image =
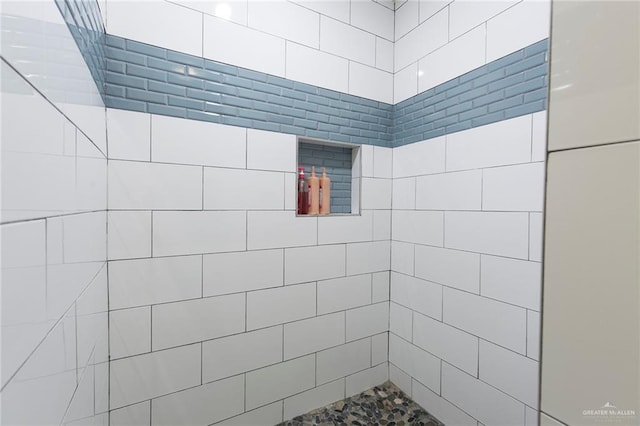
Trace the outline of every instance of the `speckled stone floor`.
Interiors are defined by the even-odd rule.
[[[402,426],[414,425],[419,426],[445,426],[415,403],[398,388],[389,381],[381,385],[370,389],[360,394],[315,410],[311,412],[282,423],[277,426],[342,425],[367,426],[371,425]]]

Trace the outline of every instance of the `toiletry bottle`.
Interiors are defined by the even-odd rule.
[[[323,167],[323,173],[319,181],[320,183],[320,205],[319,212],[322,216],[330,213],[330,197],[331,183],[329,178],[326,173],[326,168]]]
[[[304,193],[305,195],[305,186],[306,188],[305,182],[304,167],[298,167],[298,184],[297,213],[300,214],[306,214],[308,202],[305,198]]]
[[[313,165],[311,175],[308,180],[309,184],[309,214],[315,215],[319,214],[319,179],[315,173],[315,168]]]

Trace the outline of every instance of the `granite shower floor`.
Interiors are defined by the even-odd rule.
[[[445,426],[414,402],[392,383],[387,382],[360,394],[315,410],[282,423],[277,426],[340,425],[358,425],[367,426],[371,425],[404,426],[412,425],[421,426]]]

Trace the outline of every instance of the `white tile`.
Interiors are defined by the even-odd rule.
[[[49,265],[58,265],[63,263],[63,224],[62,217],[55,217],[53,218],[48,218],[46,222],[46,263]],[[18,247],[24,248],[26,241],[21,240],[21,243]],[[30,249],[29,253],[41,254],[40,250],[32,251]],[[32,222],[31,225],[42,225],[42,222]],[[41,236],[34,241],[41,241]],[[2,241],[3,245],[8,242]],[[24,223],[21,225],[28,225],[28,223]],[[37,234],[42,231],[38,231]]]
[[[438,246],[442,246],[444,235],[443,229],[444,223],[443,217],[444,213],[440,211],[397,210],[392,212],[392,236],[393,240]]]
[[[394,75],[394,104],[399,103],[413,96],[417,95],[418,91],[418,62],[414,62],[402,69],[397,71]]]
[[[482,188],[482,210],[515,211],[535,211],[539,212],[543,210],[544,197],[545,167],[543,162],[512,166],[491,168],[483,170]]]
[[[283,270],[284,260],[283,250],[261,250],[255,251],[213,254],[203,256],[203,296],[209,296],[248,291],[284,285],[284,274]]]
[[[523,354],[526,352],[526,310],[500,302],[456,290],[445,288],[443,296],[443,321],[455,327],[505,347]]]
[[[106,210],[107,204],[107,193],[108,171],[107,162],[105,158],[98,158],[76,157],[76,166],[75,207],[76,211],[89,211]],[[95,152],[99,152],[95,148]]]
[[[152,161],[159,162],[238,168],[244,168],[246,163],[246,146],[247,134],[244,128],[200,121],[155,115],[151,118],[152,130]]]
[[[344,379],[340,379],[317,387],[285,399],[284,402],[284,419],[291,419],[299,415],[305,414],[315,409],[345,398],[345,386]]]
[[[542,267],[540,263],[483,255],[481,262],[481,295],[527,308],[536,311],[540,311],[542,279]]]
[[[538,408],[538,362],[480,339],[479,354],[479,379],[534,408]]]
[[[347,258],[346,269],[347,275],[351,275],[388,270],[390,267],[390,241],[378,241],[369,243],[357,243],[347,244],[346,260]]]
[[[370,367],[370,356],[371,344],[370,339],[363,339],[320,352],[316,353],[317,384],[327,383],[331,381],[368,368]]]
[[[437,319],[442,318],[442,286],[437,284],[426,281],[406,275],[392,272],[391,277],[391,301],[395,302],[419,312]]]
[[[480,275],[480,255],[473,253],[426,246],[417,245],[415,248],[416,265],[415,270],[415,276],[420,278],[474,293],[479,293]]]
[[[394,62],[394,56],[393,51],[394,43],[379,37],[376,37],[375,64],[378,69],[389,72],[394,72],[393,60]]]
[[[296,217],[295,212],[289,211],[253,211],[247,212],[248,220],[247,219],[248,226],[247,247],[249,250],[313,245],[317,244],[317,229],[318,219],[315,217]]]
[[[304,284],[272,289],[256,291],[247,293],[247,329],[251,330],[311,317],[316,315],[316,283],[310,283]]]
[[[324,16],[320,16],[320,50],[371,66],[375,66],[376,52],[376,37],[372,34],[359,29],[339,21]]]
[[[454,2],[449,6],[450,14],[450,32],[449,30],[450,39],[452,40],[493,17],[517,3],[517,0],[500,0],[498,1],[486,1],[482,2],[466,1],[460,1]]]
[[[277,326],[203,342],[202,349],[203,381],[208,382],[235,375],[283,361],[283,338],[282,327]]]
[[[2,169],[3,182],[20,182],[20,185],[9,185],[4,183],[2,189],[2,221],[15,221],[62,214],[73,210],[75,202],[75,159],[70,156],[58,156],[30,153],[2,151]]]
[[[74,315],[72,311],[65,316],[60,321],[27,359],[21,359],[25,362],[2,391],[2,403],[3,407],[2,418],[3,423],[12,424],[49,424],[53,421],[60,422],[73,396],[77,383],[75,347],[76,343]],[[37,404],[38,409],[34,410],[32,404]]]
[[[373,219],[374,211],[363,211],[360,215],[334,216],[318,217],[318,244],[332,244],[365,241],[371,241],[373,230]]]
[[[414,28],[418,26],[419,22],[419,0],[408,0],[395,10],[395,36],[394,40],[398,40]]]
[[[111,386],[110,399],[110,407],[114,409],[201,384],[201,350],[200,345],[196,344],[112,361],[110,365],[110,382]]]
[[[319,14],[308,9],[290,2],[279,0],[281,1],[263,2],[248,2],[248,26],[267,33],[272,34],[284,39],[294,41],[315,48],[319,48],[320,18]]]
[[[363,65],[356,62],[351,61],[349,65],[349,93],[353,95],[375,100],[389,104],[393,104],[393,74],[367,65]]]
[[[118,309],[202,297],[202,272],[201,256],[181,256],[175,257],[119,261],[109,262],[109,297],[110,309]]]
[[[322,350],[345,343],[345,315],[343,311],[338,313],[321,316],[291,323],[284,325],[284,359],[286,360]]]
[[[149,114],[123,110],[108,108],[107,109],[108,155],[110,159],[134,160],[143,161],[150,161],[151,127],[151,119]]]
[[[414,244],[392,241],[391,246],[391,270],[397,272],[410,275],[414,275]]]
[[[478,422],[459,408],[421,384],[414,380],[412,384],[413,388],[413,400],[421,406],[426,407],[432,415],[445,424],[460,426],[477,426]]]
[[[151,307],[142,307],[129,309],[113,311],[109,312],[109,338],[110,344],[109,349],[111,359],[151,352]]]
[[[170,303],[152,306],[152,350],[157,350],[212,339],[245,331],[245,294],[239,294],[230,295]]]
[[[2,258],[2,266],[3,270],[11,268],[20,268],[44,266],[47,262],[46,260],[47,252],[47,232],[46,225],[48,223],[43,220],[11,224],[6,224],[0,227],[1,233],[0,235],[2,244],[5,248],[10,247],[11,250],[3,250],[1,254]]]
[[[254,371],[246,374],[246,409],[252,409],[303,391],[314,387],[315,379],[315,355],[309,355],[304,357],[299,358]]]
[[[108,315],[108,280],[106,268],[103,267],[76,301],[76,329],[77,349],[78,366],[85,367],[92,356],[92,351],[95,358],[95,362],[104,362],[108,361],[107,357],[108,337],[108,328],[109,324]]]
[[[204,44],[203,51],[204,57],[210,59],[282,77],[285,77],[285,41],[280,38],[218,18],[204,15]],[[220,43],[223,39],[226,43]]]
[[[149,257],[151,256],[151,212],[145,211],[110,211],[108,214],[108,260]]]
[[[244,250],[246,246],[246,212],[240,211],[155,211],[153,215],[153,256],[162,256],[201,253],[209,253]]]
[[[412,341],[413,317],[413,311],[407,308],[392,302],[391,301],[389,311],[389,331],[408,341]]]
[[[416,178],[411,177],[409,178],[403,178],[393,179],[392,194],[392,205],[393,209],[416,209]]]
[[[431,53],[419,61],[418,91],[422,92],[481,66],[485,64],[485,41],[486,33],[485,26],[482,25],[452,41],[439,49]],[[430,22],[428,21],[421,25],[425,25]]]
[[[410,396],[412,393],[412,378],[407,374],[403,371],[391,363],[389,363],[389,380],[394,384],[400,388],[404,393]]]
[[[441,322],[415,312],[413,323],[413,343],[417,346],[472,375],[477,377],[478,355],[478,338]]]
[[[453,0],[420,0],[419,13],[421,23],[432,16],[437,12],[448,5]]]
[[[373,210],[373,240],[389,240],[391,237],[391,210]]]
[[[313,0],[292,0],[292,1],[312,10],[341,21],[347,23],[349,22],[350,8],[350,4],[347,2],[332,2]]]
[[[416,181],[416,198],[415,203],[417,209],[450,210],[480,210],[482,205],[482,171],[478,170],[471,170],[471,171],[437,174],[418,177]]]
[[[382,333],[372,337],[371,341],[372,343],[371,360],[371,364],[375,366],[379,364],[384,363],[386,369],[386,361],[388,361],[388,351],[389,333]]]
[[[532,114],[532,154],[531,161],[535,162],[540,161],[546,161],[547,145],[547,111],[542,111]]]
[[[207,14],[219,17],[243,25],[247,25],[247,2],[243,1],[236,1],[230,2],[214,0],[210,1],[178,0],[171,0],[172,2],[184,5],[184,6],[192,9],[201,11]]]
[[[363,178],[362,183],[361,203],[362,209],[391,209],[391,201],[392,183],[391,179]]]
[[[63,233],[64,259],[65,263],[96,261],[102,261],[106,260],[107,250],[107,236],[105,231],[107,218],[106,211],[95,212],[64,216],[63,219]]]
[[[286,46],[286,78],[346,93],[348,90],[348,73],[349,61],[345,59],[317,50],[311,48],[287,41]]]
[[[385,302],[346,311],[346,340],[349,341],[371,336],[380,333],[385,332],[389,330],[389,304]]]
[[[395,60],[394,65],[396,71],[403,69],[408,65],[417,61],[434,50],[446,45],[448,41],[448,9],[443,9],[434,15],[395,43]]]
[[[527,311],[527,350],[526,352],[527,356],[537,361],[540,359],[540,313],[532,311]]]
[[[284,206],[284,173],[263,171],[215,168],[204,167],[204,209],[211,210],[282,210]]]
[[[540,425],[539,413],[538,410],[533,409],[527,406],[525,406],[525,425],[528,426],[533,426]]]
[[[345,245],[328,245],[326,246],[321,246],[285,249],[285,284],[292,284],[339,277],[345,275]]]
[[[550,1],[526,0],[495,17],[487,22],[487,62],[492,61],[548,37],[550,32]]]
[[[386,382],[389,378],[388,363],[383,363],[371,368],[346,377],[346,395],[347,397],[355,395],[382,384]]]
[[[528,258],[528,213],[480,212],[445,212],[445,247],[452,248],[524,259]]]
[[[529,260],[541,262],[542,261],[543,241],[543,224],[544,218],[542,213],[529,213]]]
[[[283,401],[279,401],[274,403],[261,407],[224,421],[218,424],[223,424],[227,426],[271,426],[275,424],[278,424],[283,421]]]
[[[114,210],[121,209],[172,209],[193,210],[202,208],[202,167],[123,161],[109,161],[108,200],[109,208]]]
[[[150,426],[150,420],[151,411],[150,406],[150,401],[146,401],[118,409],[110,411],[110,425],[117,426]]]
[[[371,275],[365,274],[322,281],[318,282],[317,300],[318,314],[340,311],[364,305],[371,303]]]
[[[441,360],[406,341],[390,333],[389,352],[389,361],[410,375],[415,379],[435,392],[440,393]]]
[[[541,410],[539,419],[540,421],[540,426],[565,426],[565,423],[562,423],[554,418],[551,417],[547,415],[543,412]]]
[[[444,362],[442,374],[442,396],[484,424],[499,424],[524,425],[524,405],[509,396],[473,377],[449,365]],[[494,408],[500,406],[500,411]]]
[[[212,423],[244,412],[244,376],[237,376],[231,378],[185,390],[158,398],[153,400],[151,414],[154,425],[164,425],[168,426],[182,424],[207,426]]]
[[[393,154],[393,178],[416,176],[426,174],[441,173],[445,171],[445,137],[440,137],[395,148]],[[447,152],[447,159],[449,154]]]
[[[297,201],[296,199],[297,195],[297,177],[295,173],[285,173],[285,210],[296,210],[297,206],[296,207]]]
[[[108,413],[109,409],[109,360],[95,365],[95,408],[95,413]],[[104,347],[104,358],[108,359],[108,347]]]
[[[362,177],[374,177],[374,145],[361,145],[358,151],[360,158],[361,165],[362,169],[360,175]],[[354,166],[357,166],[358,162],[354,162]]]
[[[374,154],[374,177],[381,178],[392,178],[393,176],[392,169],[393,165],[392,160],[393,153],[393,149],[385,147],[373,146]]]
[[[389,300],[390,292],[390,271],[385,271],[383,272],[379,272],[372,274],[372,303],[375,303]]]
[[[185,53],[200,56],[202,52],[202,14],[198,12],[168,2],[154,3],[140,1],[128,3],[114,2],[109,4],[107,11],[107,30],[110,34]],[[172,34],[165,29],[176,27],[182,28],[179,34]],[[143,21],[134,18],[139,16],[146,16]]]
[[[461,170],[522,163],[529,162],[531,151],[531,121],[530,116],[523,116],[512,119],[502,121],[460,132],[447,135],[447,146],[446,165],[447,171]]]
[[[296,136],[285,134],[252,129],[247,129],[247,169],[265,170],[289,172],[295,172],[296,168]]]
[[[355,1],[351,3],[351,25],[358,27],[375,34],[388,40],[393,40],[394,16],[393,11],[383,6],[370,1]]]

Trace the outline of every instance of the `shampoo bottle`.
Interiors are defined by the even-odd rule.
[[[309,201],[308,200],[308,190],[307,185],[305,180],[304,167],[298,167],[298,197],[297,214],[307,214]]]
[[[329,178],[326,173],[326,168],[323,168],[323,173],[320,179],[320,203],[319,212],[322,216],[330,213],[330,197],[331,183]]]
[[[319,204],[320,200],[319,195],[319,180],[315,173],[315,168],[313,165],[311,175],[308,180],[309,184],[309,209],[308,214],[316,215],[319,214]]]

